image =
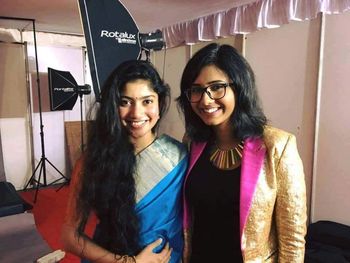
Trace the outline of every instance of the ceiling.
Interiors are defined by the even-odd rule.
[[[121,0],[121,1],[133,17],[140,31],[146,33],[182,22],[188,21],[193,19],[249,3],[255,2],[258,0]],[[79,9],[77,0],[0,0],[0,16],[4,17],[34,19],[35,23],[36,31],[79,35],[83,34],[80,17]],[[4,28],[31,29],[31,23],[24,21],[0,19],[0,27]]]

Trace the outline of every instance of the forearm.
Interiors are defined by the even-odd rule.
[[[282,157],[280,163],[278,171],[278,180],[279,178],[278,192],[276,206],[276,219],[279,244],[279,262],[298,263],[304,262],[306,225],[307,216],[306,205],[306,194],[303,167],[301,160],[297,151],[295,137],[290,137],[290,139],[286,146]]]
[[[62,234],[61,238],[65,251],[69,252],[79,257],[87,259],[93,262],[100,263],[122,263],[131,262],[133,261],[128,261],[120,255],[117,255],[103,248],[92,241],[91,239],[84,235],[79,235],[74,227],[65,224],[62,228]]]

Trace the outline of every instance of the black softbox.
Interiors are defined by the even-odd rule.
[[[160,50],[164,45],[161,31],[157,30],[155,33],[141,34],[133,18],[123,4],[116,0],[78,0],[80,11],[87,47],[89,61],[93,88],[97,101],[100,101],[100,92],[104,83],[114,68],[124,61],[132,59],[139,59],[141,55],[141,50]]]
[[[89,85],[79,86],[70,72],[66,71],[62,71],[50,68],[48,68],[48,79],[50,99],[50,111],[68,110],[72,110],[74,106],[79,95],[88,94],[92,91]]]

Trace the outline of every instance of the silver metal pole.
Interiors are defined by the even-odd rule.
[[[313,159],[312,169],[311,188],[310,213],[309,217],[310,219],[310,223],[314,223],[316,198],[317,178],[318,149],[319,139],[319,131],[320,115],[321,101],[322,89],[323,69],[324,49],[325,27],[325,13],[322,12],[321,15],[320,39],[319,60],[318,75],[317,81],[316,100],[315,123],[314,126],[315,135],[314,136]]]

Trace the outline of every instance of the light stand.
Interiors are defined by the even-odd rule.
[[[83,115],[82,106],[83,98],[82,100],[83,94],[81,93],[79,93],[80,109],[80,115],[81,121],[80,119],[81,129],[81,151],[83,154],[84,150],[84,139],[83,135],[84,137],[83,121]]]
[[[86,84],[86,85],[81,86],[77,86],[77,87],[75,90],[75,92],[79,95],[80,107],[80,117],[81,135],[81,151],[83,154],[84,150],[84,136],[83,119],[83,110],[82,106],[83,98],[84,93],[86,95],[91,93],[91,86]]]
[[[42,153],[41,158],[34,171],[32,175],[24,188],[24,191],[30,184],[37,183],[36,188],[34,200],[34,203],[36,203],[39,188],[43,186],[48,186],[55,183],[60,180],[64,178],[68,182],[68,178],[61,173],[47,158],[45,155],[44,133],[43,129],[42,112],[41,98],[40,83],[38,63],[37,52],[36,34],[35,25],[35,20],[31,19],[33,26],[34,44],[35,56],[36,66],[37,84],[38,96],[39,108],[40,126],[41,148]],[[59,173],[61,177],[47,185],[46,170],[46,161],[50,165]],[[39,175],[37,180],[35,174],[39,168]],[[41,183],[41,175],[43,179],[43,183]]]
[[[84,136],[83,119],[83,107],[82,109],[83,96],[84,94],[87,95],[91,93],[91,86],[87,84],[86,84],[82,86],[77,86],[77,89],[76,87],[75,92],[79,95],[80,107],[80,117],[81,135],[81,151],[83,154],[84,150]]]
[[[83,86],[78,86],[74,89],[76,94],[78,94],[80,103],[80,119],[81,137],[81,153],[85,152],[84,151],[84,137],[83,118],[83,110],[82,106],[83,100],[83,94],[89,94],[91,93],[91,89],[90,85],[85,85]],[[63,184],[56,190],[57,192],[62,189],[62,187],[69,183],[70,181],[70,179],[68,179],[66,183]]]

